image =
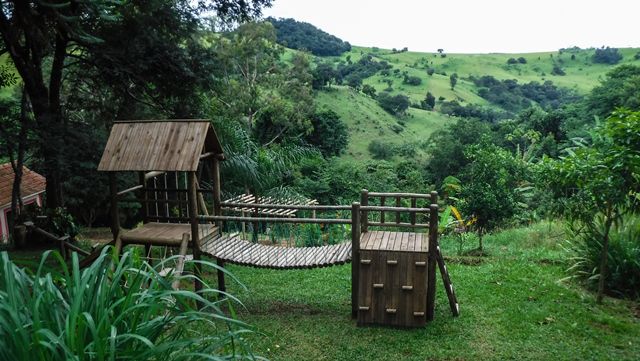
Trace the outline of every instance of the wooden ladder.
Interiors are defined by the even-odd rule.
[[[439,244],[437,244],[436,249],[436,258],[442,278],[443,282],[448,298],[451,310],[454,317],[459,316],[459,306],[452,283],[451,282],[449,274],[445,264],[444,259],[441,253]]]

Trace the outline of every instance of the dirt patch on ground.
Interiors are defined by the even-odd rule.
[[[444,258],[447,263],[461,264],[466,265],[480,265],[484,263],[485,262],[485,258],[480,257],[460,256],[459,257],[453,256],[446,256]]]

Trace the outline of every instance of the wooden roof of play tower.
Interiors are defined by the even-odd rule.
[[[200,156],[206,153],[223,154],[222,147],[213,127],[208,120],[146,120],[144,121],[123,121],[115,122],[112,129],[99,165],[97,170],[104,171],[197,171]]]

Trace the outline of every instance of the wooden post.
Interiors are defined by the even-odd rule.
[[[220,167],[220,163],[218,159],[214,157],[212,163],[212,174],[213,196],[213,213],[217,216],[221,215],[221,186]]]
[[[179,250],[179,256],[176,265],[175,269],[174,276],[178,278],[172,282],[172,287],[174,290],[178,290],[180,286],[180,282],[179,278],[183,273],[186,255],[187,249],[188,249],[189,235],[188,233],[183,233],[181,244]]]
[[[401,198],[400,196],[396,196],[396,207],[401,207]],[[401,221],[401,216],[400,212],[395,212],[396,214],[396,223],[400,223]]]
[[[436,274],[435,276],[437,257],[436,259],[437,249],[438,225],[438,204],[430,204],[429,238],[428,260],[427,279],[428,277],[427,286],[427,312],[426,317],[427,321],[432,321],[434,318],[435,304],[436,280]],[[432,192],[432,200],[434,198]],[[436,200],[437,198],[437,192],[436,194]]]
[[[360,249],[361,224],[360,203],[354,202],[352,205],[352,258],[351,263],[352,271],[351,269],[352,286],[351,294],[352,312],[352,318],[356,318],[358,311],[358,293],[359,277],[360,255],[359,251]]]
[[[368,232],[368,211],[362,211],[361,220],[361,232],[363,233]],[[362,189],[361,194],[361,200],[360,205],[364,207],[368,206],[368,190],[366,189]]]
[[[188,172],[188,201],[189,215],[191,227],[191,239],[193,251],[193,258],[195,262],[194,267],[195,278],[194,285],[195,291],[198,292],[202,290],[202,284],[201,280],[202,275],[201,270],[201,265],[197,262],[201,260],[201,255],[199,241],[199,229],[197,213],[197,190],[196,185],[197,181],[195,172]]]
[[[252,239],[254,243],[258,243],[259,242],[258,231],[259,222],[258,221],[254,221],[253,223],[252,221],[253,227],[253,234]],[[253,217],[258,218],[259,216],[259,208],[255,207],[253,213]],[[254,190],[254,203],[257,204],[259,203],[259,199],[258,196]]]
[[[220,165],[220,161],[217,157],[213,157],[212,166],[212,175],[213,197],[213,212],[215,216],[222,216],[221,199],[221,186]],[[218,290],[226,293],[226,287],[225,282],[224,271],[221,269],[224,268],[225,264],[224,260],[217,258],[216,263],[221,268],[217,270],[217,276]],[[217,232],[222,232],[222,221],[216,223],[219,228]],[[244,232],[244,222],[243,224],[243,234]]]
[[[142,200],[142,204],[141,211],[143,224],[148,223],[149,215],[149,199],[146,184],[145,172],[138,172],[139,182],[142,187],[140,191],[140,199]],[[145,244],[145,257],[150,266],[153,262],[151,255],[151,244]],[[156,200],[156,206],[157,204],[157,198]]]
[[[413,225],[417,224],[416,223],[416,212],[414,211],[410,213],[410,223]],[[412,197],[411,200],[411,208],[416,208],[417,206],[417,199],[414,197]]]
[[[385,205],[386,198],[385,196],[381,196],[380,199],[380,206],[384,207]],[[385,223],[385,212],[383,211],[381,211],[380,219],[380,223]]]
[[[120,231],[120,225],[119,220],[118,207],[117,182],[116,173],[113,172],[109,172],[110,203],[111,229],[112,236],[114,241],[117,239]]]

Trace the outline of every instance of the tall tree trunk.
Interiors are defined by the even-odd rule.
[[[17,153],[15,159],[11,151],[9,155],[12,168],[14,172],[14,178],[12,191],[11,208],[12,217],[10,221],[10,230],[12,231],[23,210],[23,205],[21,193],[21,186],[23,174],[23,169],[26,146],[28,126],[28,98],[26,92],[23,87],[21,99],[20,120],[20,131],[18,137],[18,142]]]
[[[597,299],[597,303],[601,304],[603,300],[604,294],[607,271],[608,259],[609,239],[611,227],[613,222],[613,218],[611,206],[609,206],[606,212],[605,219],[605,226],[604,230],[602,250],[600,266],[600,273],[599,277]]]

